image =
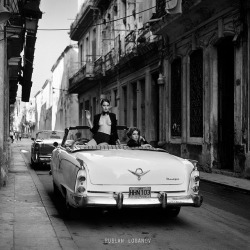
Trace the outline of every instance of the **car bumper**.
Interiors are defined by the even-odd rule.
[[[38,162],[43,163],[50,163],[51,159],[51,155],[39,155],[37,159],[38,159]]]
[[[200,207],[202,203],[203,199],[202,195],[196,194],[197,195],[175,196],[170,196],[165,192],[160,192],[157,197],[151,198],[129,198],[126,194],[120,193],[116,193],[112,195],[100,194],[91,195],[87,195],[83,197],[72,194],[71,197],[73,201],[73,206],[78,207],[116,207],[120,209],[124,207],[160,207],[164,208],[172,206],[187,206]]]

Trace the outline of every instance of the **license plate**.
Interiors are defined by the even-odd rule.
[[[150,198],[151,196],[151,187],[130,187],[129,190],[129,197],[132,198]]]

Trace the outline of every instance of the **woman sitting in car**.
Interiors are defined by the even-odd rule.
[[[148,146],[152,147],[151,146],[141,135],[140,137],[140,130],[136,127],[133,127],[129,128],[129,129],[127,133],[127,137],[128,135],[129,141],[127,142],[127,146],[132,147]]]

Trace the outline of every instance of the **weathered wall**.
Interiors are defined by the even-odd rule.
[[[4,32],[4,28],[2,24],[0,24],[0,80],[0,189],[2,185],[6,185],[7,179],[8,169],[9,165],[10,153],[9,130],[9,95],[8,87],[7,64],[7,53],[6,55],[7,47],[7,43],[5,39]]]

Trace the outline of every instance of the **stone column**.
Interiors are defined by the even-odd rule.
[[[248,53],[247,58],[247,72],[248,72],[246,77],[248,82],[248,88],[247,86],[248,92],[248,115],[247,120],[248,118],[248,125],[247,123],[248,131],[247,137],[248,143],[248,148],[246,154],[245,173],[245,177],[246,177],[250,178],[250,113],[249,115],[250,107],[250,4],[248,1],[247,10],[247,32],[248,36],[247,45],[247,49]]]
[[[0,187],[6,184],[7,168],[6,150],[5,143],[7,143],[7,133],[8,135],[10,131],[6,132],[7,131],[5,127],[6,119],[8,119],[8,114],[6,117],[6,96],[5,98],[6,92],[6,86],[7,86],[6,82],[7,78],[6,79],[7,69],[7,59],[6,55],[7,47],[5,35],[4,30],[4,25],[0,23],[0,77]]]

